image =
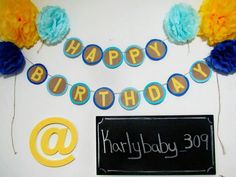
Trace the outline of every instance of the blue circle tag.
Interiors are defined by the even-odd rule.
[[[70,91],[70,98],[73,104],[79,105],[83,105],[83,104],[87,103],[90,97],[91,92],[89,87],[86,84],[82,83],[78,83],[73,85]]]
[[[47,78],[48,76],[48,72],[46,68],[43,64],[38,64],[40,63],[36,64],[35,64],[30,67],[27,72],[27,77],[30,82],[36,85],[42,84]]]
[[[100,88],[94,93],[94,95],[93,100],[95,105],[99,108],[105,110],[106,110],[112,107],[114,103],[115,99],[115,95],[113,91],[110,88],[104,87]]]
[[[164,41],[157,39],[153,39],[151,40],[147,43],[147,44],[145,48],[146,55],[152,60],[160,60],[164,58],[166,56],[167,52],[167,46]]]
[[[181,96],[183,95],[188,91],[189,87],[189,82],[186,76],[185,76],[181,74],[174,74],[170,76],[167,82],[167,88],[170,93],[176,96]]]
[[[49,80],[47,84],[47,89],[50,94],[54,96],[60,96],[65,94],[68,88],[68,84],[66,78],[64,76],[60,75],[56,75],[52,76]]]
[[[83,44],[80,39],[76,38],[69,38],[69,40],[68,38],[64,44],[64,48],[63,48],[65,56],[72,58],[79,57],[77,56],[81,55],[81,54],[83,50]]]
[[[143,93],[145,100],[149,103],[153,105],[155,105],[159,104],[163,102],[166,96],[166,91],[164,87],[160,83],[156,82],[152,82],[148,84],[144,89]]]
[[[101,48],[102,47],[98,47],[100,46],[93,44],[89,44],[91,45],[86,46],[84,50],[83,51],[82,57],[84,62],[89,65],[95,65],[99,63],[103,57],[103,52]]]

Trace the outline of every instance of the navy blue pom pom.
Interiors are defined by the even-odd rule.
[[[21,51],[17,46],[10,42],[0,42],[0,74],[4,75],[8,75],[16,73],[21,70],[24,66],[25,64],[25,60],[23,55]]]
[[[236,72],[236,40],[227,40],[216,45],[212,51],[211,52],[210,56],[206,58],[206,61],[209,66],[210,67],[217,72],[224,75],[232,74]]]

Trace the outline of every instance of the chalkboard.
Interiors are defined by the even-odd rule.
[[[199,175],[216,174],[215,159],[214,130],[213,115],[207,115],[175,116],[170,116],[102,116],[96,117],[97,161],[97,175]]]

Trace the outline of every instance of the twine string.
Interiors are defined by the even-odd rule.
[[[218,109],[217,124],[217,137],[220,143],[220,145],[222,149],[223,155],[227,154],[226,153],[224,145],[220,137],[220,123],[221,107],[221,93],[220,88],[219,77],[217,73],[216,74],[217,85],[218,95]]]
[[[14,124],[16,113],[16,87],[17,73],[15,73],[14,80],[14,92],[13,96],[14,94],[13,101],[13,114],[11,124],[11,138],[12,148],[15,155],[17,154],[14,143],[14,130],[13,132],[14,128]]]

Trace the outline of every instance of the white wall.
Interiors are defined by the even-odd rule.
[[[190,79],[190,89],[185,96],[178,98],[168,93],[166,99],[161,105],[155,106],[150,105],[142,98],[139,108],[130,112],[121,108],[117,100],[112,108],[106,111],[98,110],[91,100],[84,106],[73,105],[70,101],[68,92],[62,97],[53,97],[47,92],[46,83],[38,86],[29,83],[26,76],[26,72],[30,65],[28,62],[25,69],[17,78],[16,118],[14,128],[15,146],[18,154],[14,156],[11,144],[10,127],[13,110],[13,77],[5,79],[0,76],[0,177],[66,177],[96,177],[95,116],[102,115],[154,115],[187,114],[214,114],[216,123],[218,108],[218,97],[215,73],[208,83],[202,84],[197,84]],[[69,15],[71,26],[69,37],[79,37],[86,44],[95,43],[104,48],[114,45],[124,50],[131,44],[136,44],[144,47],[147,42],[153,38],[165,39],[162,25],[165,14],[173,4],[178,3],[178,0],[122,0],[118,1],[112,0],[66,0],[33,0],[39,8],[48,5],[58,5],[66,9]],[[169,51],[165,59],[155,62],[148,59],[139,67],[135,68],[128,67],[125,63],[117,69],[111,71],[105,67],[102,62],[95,66],[85,65],[80,58],[73,60],[66,58],[63,54],[63,43],[53,47],[44,46],[39,54],[35,51],[40,47],[40,43],[30,50],[24,50],[24,55],[35,63],[41,63],[45,65],[51,74],[62,74],[68,79],[70,83],[83,82],[87,83],[93,90],[103,86],[111,87],[116,92],[128,86],[132,86],[138,89],[143,89],[146,84],[153,81],[165,83],[170,75],[176,72],[186,74],[193,62],[207,56],[211,49],[197,37],[190,45],[190,55],[187,46],[177,46],[167,42]],[[61,168],[50,168],[40,165],[31,155],[29,148],[29,136],[34,125],[46,118],[56,116],[66,118],[74,123],[78,129],[79,137],[78,145],[73,153],[76,158],[74,162]],[[220,76],[220,83],[222,94],[222,111],[220,125],[220,134],[226,148],[227,153],[224,157],[216,138],[216,146],[217,175],[222,174],[227,177],[232,177],[236,175],[235,162],[236,152],[235,148],[236,144],[236,111],[235,107],[236,99],[236,75],[226,77]],[[198,9],[201,2],[200,0],[188,0],[187,3]]]

